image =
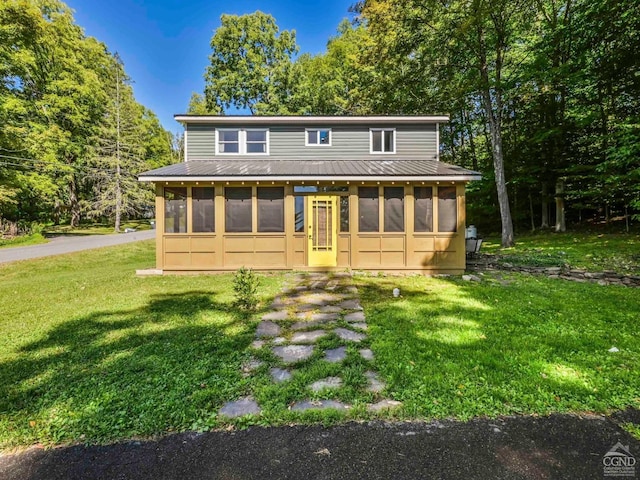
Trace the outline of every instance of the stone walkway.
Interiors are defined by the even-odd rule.
[[[293,284],[283,288],[281,295],[274,299],[269,313],[263,315],[256,331],[256,339],[251,346],[256,353],[269,348],[271,359],[269,373],[274,384],[281,384],[294,378],[298,369],[313,361],[320,361],[341,365],[351,355],[359,356],[369,367],[364,373],[361,390],[370,393],[377,402],[367,405],[368,411],[378,411],[397,407],[401,403],[382,398],[386,386],[373,367],[374,353],[367,347],[368,339],[366,318],[358,297],[358,290],[352,283],[350,273],[341,272],[332,274],[316,273],[300,273],[293,275]],[[352,406],[337,399],[346,382],[338,375],[315,380],[307,386],[308,393],[314,398],[299,398],[288,407],[293,411],[330,409],[347,410]],[[259,414],[261,410],[257,402],[250,396],[226,403],[218,415],[233,418],[251,414]],[[243,375],[248,376],[264,365],[265,361],[254,357],[243,365]],[[333,341],[333,348],[322,348],[317,344],[323,339]]]

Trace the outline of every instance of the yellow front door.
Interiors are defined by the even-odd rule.
[[[329,195],[316,195],[307,197],[308,239],[308,265],[316,267],[327,267],[336,266],[337,262],[337,241],[338,197]]]

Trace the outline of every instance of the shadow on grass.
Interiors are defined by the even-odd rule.
[[[630,366],[637,362],[639,342],[635,334],[634,318],[640,314],[640,301],[628,301],[623,289],[513,277],[509,283],[469,283],[454,279],[365,279],[361,295],[374,340],[372,344],[381,373],[389,380],[389,389],[397,399],[405,401],[408,413],[429,416],[469,416],[577,410],[600,411],[634,405],[640,395],[640,377]],[[621,349],[620,355],[612,357],[608,350],[614,343]],[[392,299],[391,292],[396,285],[401,288],[402,298]]]
[[[186,293],[155,295],[142,307],[130,310],[105,310],[65,322],[48,332],[45,338],[23,346],[13,359],[0,363],[0,433],[0,447],[37,442],[49,443],[81,439],[99,441],[187,429],[196,420],[215,412],[222,402],[248,392],[250,385],[241,375],[240,367],[253,336],[253,322],[226,302],[217,301],[217,293],[208,291],[190,291]]]

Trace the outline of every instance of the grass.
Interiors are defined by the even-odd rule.
[[[46,243],[48,240],[40,233],[37,233],[29,235],[25,235],[12,238],[0,238],[0,248],[19,247],[39,244]]]
[[[640,275],[640,234],[599,234],[570,232],[572,233],[548,234],[550,233],[517,236],[515,247],[504,249],[500,248],[500,238],[489,238],[483,243],[482,252],[497,254],[501,257],[501,261],[510,263],[514,265],[543,266],[547,267],[562,266],[581,268],[594,272],[609,270],[627,274]]]
[[[273,384],[268,368],[282,365],[268,348],[250,349],[259,316],[289,278],[289,274],[261,275],[259,312],[247,319],[233,307],[232,275],[200,276],[135,277],[134,270],[154,264],[154,243],[150,241],[0,266],[0,298],[4,299],[0,327],[0,450],[36,443],[51,445],[72,442],[102,443],[128,438],[161,435],[169,432],[252,425],[282,425],[294,422],[330,424],[348,419],[372,419],[365,406],[378,398],[365,391],[365,371],[374,369],[388,385],[383,397],[403,401],[402,409],[379,415],[386,418],[469,418],[480,415],[592,411],[603,412],[640,405],[640,340],[637,335],[640,299],[631,288],[578,283],[512,274],[485,278],[484,282],[464,282],[458,278],[395,277],[391,278],[356,277],[370,328],[368,340],[348,347],[348,357],[342,365],[322,361],[322,350],[341,345],[334,333],[320,340],[314,356],[297,366],[290,382]],[[217,411],[227,401],[253,394],[263,413],[228,422],[218,418]],[[306,399],[334,398],[353,405],[349,412],[323,411],[300,413],[289,411],[291,403]],[[306,387],[315,380],[336,375],[344,379],[344,388],[314,395]],[[266,363],[249,375],[243,375],[241,367],[254,357]],[[373,365],[361,359],[357,349],[370,347],[375,353]],[[390,292],[398,286],[403,296],[395,300]],[[608,353],[613,345],[621,351]]]
[[[362,298],[370,325],[377,367],[388,382],[388,392],[397,400],[404,402],[403,415],[410,417],[457,417],[465,419],[478,415],[529,414],[547,414],[553,412],[602,412],[640,405],[640,339],[637,334],[640,311],[640,297],[635,290],[624,287],[606,287],[514,274],[507,274],[476,283],[465,282],[457,278],[435,279],[416,277],[385,279],[364,278],[360,280],[363,288]],[[402,298],[392,299],[391,292],[394,287],[401,288]],[[613,345],[620,349],[618,353],[607,352]]]

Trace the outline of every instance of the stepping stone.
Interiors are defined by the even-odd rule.
[[[310,317],[312,321],[316,321],[327,322],[335,321],[339,318],[337,313],[315,313],[317,314],[312,314]]]
[[[332,363],[337,363],[341,362],[345,359],[347,354],[346,347],[342,346],[344,347],[339,347],[334,349],[330,349],[325,351],[325,360]]]
[[[268,321],[277,320],[286,320],[288,317],[288,312],[285,310],[278,310],[280,311],[276,311],[268,313],[262,316],[262,320]]]
[[[312,304],[304,303],[295,307],[296,311],[301,312],[308,312],[319,309],[318,308],[318,306]],[[301,314],[296,315],[299,317],[300,315]]]
[[[312,330],[314,331],[302,332],[297,332],[292,335],[291,339],[291,343],[297,344],[304,343],[315,343],[319,339],[327,335],[327,332],[323,330]]]
[[[337,377],[328,377],[317,381],[311,384],[309,388],[314,392],[318,392],[325,389],[331,389],[340,388],[343,383],[341,378]]]
[[[362,322],[366,321],[364,312],[360,311],[356,312],[353,312],[348,314],[344,316],[344,320],[348,322]]]
[[[348,278],[352,276],[350,272],[334,272],[333,275],[334,278]]]
[[[252,342],[250,346],[254,349],[259,349],[263,347],[266,343],[264,340],[256,340]]]
[[[351,408],[348,406],[341,402],[332,400],[325,400],[319,401],[305,400],[300,402],[295,403],[291,408],[292,411],[322,410],[327,409],[345,410]]]
[[[312,305],[314,309],[325,305],[329,303],[323,296],[315,294],[306,295],[298,298],[298,300],[300,303]]]
[[[307,286],[304,285],[301,285],[294,287],[293,290],[299,292],[306,291],[308,289]]]
[[[340,307],[332,305],[328,305],[320,308],[319,311],[322,313],[340,313],[343,311]]]
[[[350,327],[355,328],[362,330],[368,330],[368,326],[366,323],[362,322],[358,322],[356,323],[352,323],[351,322]]]
[[[401,402],[392,400],[385,399],[373,404],[369,404],[366,409],[371,412],[378,412],[384,410],[388,410],[400,407],[402,404]]]
[[[252,397],[246,397],[235,401],[226,403],[219,411],[219,415],[231,418],[241,417],[242,416],[252,414],[260,414],[261,409]]]
[[[358,292],[358,291],[357,287],[353,286],[349,286],[347,287],[346,287],[345,291],[352,294],[357,294]]]
[[[328,281],[325,287],[325,290],[330,291],[334,291],[338,288],[339,284],[338,281],[334,280]]]
[[[326,322],[320,321],[312,321],[308,320],[306,321],[302,321],[294,323],[290,328],[295,331],[299,330],[303,330],[307,328],[314,327],[316,327],[324,324]]]
[[[281,337],[277,337],[272,340],[273,344],[278,345],[280,345],[286,343],[286,339],[287,338],[279,336]]]
[[[256,370],[262,366],[265,363],[261,361],[256,359],[251,359],[251,360],[244,364],[243,363],[242,369],[243,373],[247,374],[252,372]]]
[[[314,351],[314,345],[288,345],[286,346],[281,346],[273,347],[272,352],[277,356],[285,363],[295,363],[310,358]]]
[[[346,310],[362,310],[359,300],[355,299],[350,299],[344,301],[339,304],[340,307]]]
[[[326,283],[322,281],[318,280],[320,281],[314,281],[311,285],[311,289],[317,290],[320,289],[324,289],[326,285]]]
[[[272,303],[270,307],[272,309],[276,310],[280,310],[285,308],[288,306],[288,302],[284,300],[279,297],[277,297]]]
[[[256,335],[258,338],[267,337],[274,337],[280,334],[280,327],[276,324],[271,321],[262,321],[258,326],[256,331]]]
[[[275,383],[282,383],[288,380],[292,377],[292,375],[289,371],[285,369],[275,368],[271,368],[270,371],[271,376]]]
[[[385,389],[385,384],[379,378],[377,373],[370,371],[368,371],[364,374],[367,379],[370,385],[367,387],[367,391],[375,393],[378,393]]]
[[[371,361],[375,360],[374,359],[374,354],[371,349],[360,349],[359,352],[361,356],[364,360]]]
[[[356,342],[360,342],[366,338],[365,334],[354,332],[354,331],[342,328],[337,328],[333,331],[338,335],[339,339]]]

